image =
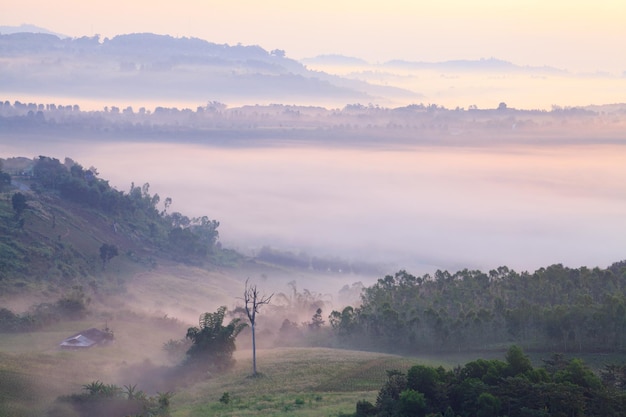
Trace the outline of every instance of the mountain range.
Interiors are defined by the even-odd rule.
[[[283,50],[268,51],[256,45],[240,45],[217,44],[202,39],[145,33],[127,34],[101,39],[99,35],[72,38],[32,25],[0,26],[0,54],[3,58],[0,67],[0,86],[7,97],[37,96],[62,97],[121,102],[144,100],[156,102],[205,103],[211,101],[239,104],[259,104],[282,103],[339,107],[352,103],[375,103],[381,105],[419,103],[425,98],[420,90],[429,87],[424,82],[410,85],[390,82],[390,75],[405,71],[477,72],[550,74],[566,72],[550,67],[526,67],[493,58],[476,60],[457,60],[435,63],[395,60],[380,64],[371,64],[359,58],[337,55],[325,55],[299,60],[288,58]],[[341,68],[360,68],[347,72]]]
[[[64,38],[48,33],[21,32],[0,35],[0,50],[4,63],[0,68],[2,90],[7,94],[18,94],[70,97],[83,97],[120,100],[141,98],[155,100],[242,102],[307,102],[311,104],[336,100],[343,102],[366,102],[382,96],[399,95],[418,98],[419,94],[393,87],[375,85],[308,69],[302,64],[285,56],[282,50],[267,51],[258,46],[230,45],[216,44],[196,38],[179,38],[148,33],[127,34],[101,40],[99,36],[75,38]]]

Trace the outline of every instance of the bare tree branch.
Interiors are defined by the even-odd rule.
[[[256,315],[262,305],[269,304],[274,294],[268,296],[260,294],[256,285],[249,285],[249,279],[247,279],[245,285],[244,296],[245,310],[251,325],[252,337],[253,363],[253,375],[257,376],[256,359],[256,350],[255,331]]]

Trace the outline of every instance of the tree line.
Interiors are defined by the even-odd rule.
[[[568,359],[558,353],[543,361],[543,366],[538,368],[532,366],[531,362],[520,347],[514,345],[509,348],[504,361],[479,359],[449,370],[439,367],[415,365],[405,373],[396,370],[388,371],[388,379],[379,391],[375,404],[365,400],[357,402],[354,417],[578,417],[621,417],[626,411],[626,394],[624,382],[624,367],[617,368],[608,365],[599,377],[579,359]]]
[[[330,109],[319,107],[272,104],[268,105],[250,105],[229,108],[225,103],[209,102],[194,109],[158,106],[153,109],[127,107],[106,106],[101,110],[84,111],[77,105],[64,105],[14,102],[0,101],[0,125],[5,132],[56,133],[65,137],[108,137],[122,133],[141,138],[168,138],[175,134],[178,140],[209,141],[216,139],[234,141],[238,139],[261,140],[268,138],[286,137],[315,142],[356,140],[379,143],[382,138],[388,143],[399,141],[415,142],[417,132],[421,143],[438,143],[450,139],[449,134],[470,140],[487,139],[471,132],[497,132],[500,141],[503,137],[523,139],[536,135],[561,136],[566,133],[568,137],[589,130],[618,140],[625,124],[622,110],[609,108],[556,107],[549,111],[517,109],[511,108],[502,103],[496,109],[460,108],[448,108],[435,104],[412,104],[404,107],[388,108],[375,105],[349,104],[342,108]]]
[[[329,319],[336,342],[341,346],[409,353],[496,349],[512,343],[534,350],[569,352],[623,352],[626,348],[626,260],[604,268],[570,268],[558,264],[539,269],[533,273],[518,273],[505,266],[486,272],[465,269],[454,273],[439,270],[433,275],[414,276],[403,270],[380,279],[373,285],[362,290],[362,305],[345,307],[342,311],[332,311]]]

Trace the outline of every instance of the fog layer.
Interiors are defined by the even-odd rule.
[[[623,147],[618,145],[582,145],[494,147],[489,148],[429,147],[383,150],[331,149],[293,146],[227,149],[196,145],[119,142],[106,144],[81,142],[64,148],[57,145],[41,145],[36,150],[27,145],[9,145],[3,156],[33,156],[44,153],[57,158],[68,156],[84,165],[97,167],[101,175],[120,190],[127,191],[132,180],[137,185],[149,182],[151,192],[173,199],[172,210],[191,216],[206,215],[222,222],[219,229],[222,245],[253,253],[264,245],[288,250],[386,262],[390,268],[407,268],[416,273],[432,272],[436,269],[476,268],[486,270],[502,265],[521,270],[532,270],[555,263],[563,263],[569,266],[605,266],[624,258],[623,249],[626,245],[626,191],[626,158]]]

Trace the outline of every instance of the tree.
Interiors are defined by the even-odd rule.
[[[499,412],[501,408],[501,402],[498,398],[488,392],[484,392],[480,394],[477,400],[477,404],[478,410],[476,414],[477,417],[497,417],[500,415]]]
[[[91,301],[90,297],[86,297],[82,286],[73,286],[72,291],[59,299],[55,304],[56,310],[62,317],[66,317],[72,319],[78,319],[84,317],[87,312],[87,306]]]
[[[520,374],[523,374],[533,369],[529,357],[524,354],[522,349],[516,345],[512,345],[508,350],[506,356],[507,368],[509,376],[516,376]]]
[[[0,192],[2,192],[4,188],[10,185],[11,183],[11,175],[5,172],[3,172],[2,161],[0,161]]]
[[[311,321],[308,325],[309,329],[316,331],[320,329],[324,324],[324,321],[322,317],[322,309],[318,308],[315,313],[312,317]]]
[[[12,206],[18,218],[20,217],[22,212],[27,208],[27,204],[25,195],[19,192],[16,193],[12,195]]]
[[[226,310],[226,306],[222,306],[214,313],[205,313],[199,317],[199,327],[192,327],[187,330],[186,338],[192,341],[192,346],[188,349],[187,354],[192,364],[212,368],[219,370],[228,368],[233,364],[232,355],[236,349],[235,340],[238,334],[246,327],[246,323],[241,323],[241,319],[237,318],[233,319],[227,326],[223,325]]]
[[[116,246],[111,244],[106,244],[105,242],[100,248],[100,257],[102,261],[102,265],[103,271],[105,268],[105,264],[109,261],[114,257],[118,255],[118,250]]]
[[[422,365],[415,365],[409,369],[407,373],[407,387],[412,390],[422,393],[426,399],[432,402],[437,401],[437,395],[440,384],[441,386],[440,376],[435,368]]]
[[[281,58],[284,58],[285,56],[285,50],[275,49],[270,52],[271,55]]]
[[[387,376],[388,378],[386,382],[379,391],[376,401],[376,407],[379,416],[390,417],[398,414],[398,402],[400,398],[400,394],[407,389],[407,384],[406,375],[400,371],[396,370],[387,370]]]
[[[33,170],[33,175],[37,182],[44,188],[56,190],[65,177],[69,177],[70,175],[69,170],[57,159],[44,156],[39,156],[39,158],[35,163]]]
[[[256,285],[249,285],[249,280],[246,280],[245,287],[244,296],[245,310],[251,326],[252,338],[253,362],[253,376],[257,376],[256,357],[255,326],[256,322],[256,315],[262,305],[269,304],[274,294],[268,296],[262,295],[259,292]]]
[[[401,416],[420,417],[425,415],[427,410],[426,401],[424,395],[420,392],[410,389],[406,389],[400,393],[399,400],[399,411],[398,415]]]

